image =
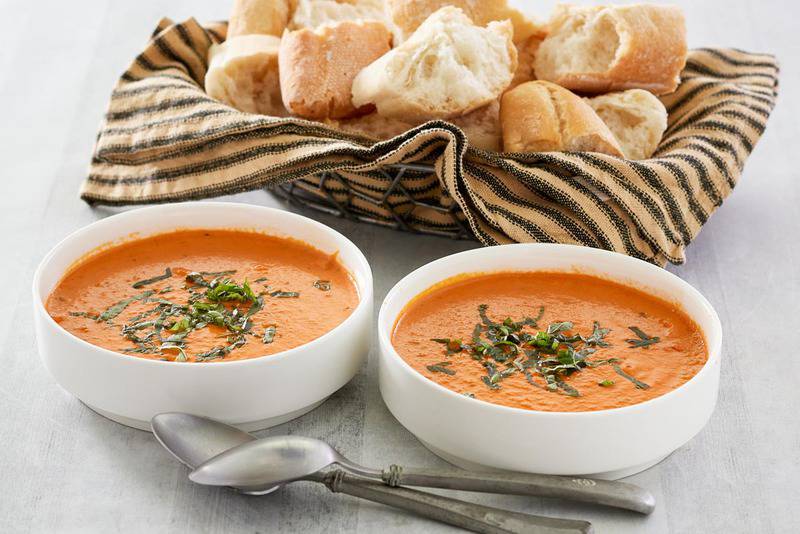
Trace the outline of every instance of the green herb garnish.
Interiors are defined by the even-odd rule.
[[[249,336],[260,337],[253,330],[253,322],[251,318],[264,308],[264,299],[261,294],[255,294],[247,280],[240,283],[228,277],[236,270],[213,272],[203,271],[186,274],[184,289],[190,293],[185,303],[177,303],[159,296],[172,289],[168,287],[159,291],[149,290],[117,302],[98,316],[88,312],[72,312],[71,315],[109,322],[120,314],[133,302],[142,301],[151,304],[151,308],[136,314],[121,329],[121,335],[136,346],[119,350],[129,353],[158,355],[164,351],[178,351],[174,361],[189,361],[190,357],[186,354],[188,337],[193,331],[212,326],[226,330],[227,344],[215,347],[210,350],[194,355],[194,361],[205,361],[223,358],[246,343]],[[174,274],[168,267],[165,274],[137,282],[133,285],[139,287],[166,279]],[[278,327],[271,325],[266,327],[261,339],[264,344],[273,343]],[[298,298],[300,293],[291,291],[274,291],[269,295],[280,298]],[[266,276],[256,280],[263,283]]]
[[[169,329],[169,331],[174,332],[181,332],[187,330],[191,328],[191,321],[189,317],[185,316],[174,323]]]
[[[98,315],[93,313],[87,312],[69,312],[69,315],[75,317],[83,317],[88,318],[92,320],[96,320],[98,319]]]
[[[627,339],[626,341],[630,344],[630,348],[645,348],[660,341],[660,338],[656,336],[652,337],[649,336],[636,326],[627,327],[637,335],[638,339]]]
[[[617,374],[628,380],[634,384],[636,388],[645,390],[651,388],[648,384],[640,381],[627,373],[617,364],[613,364],[613,368]]]
[[[286,291],[277,290],[268,294],[272,297],[279,298],[298,298],[300,295],[300,293],[295,291]]]
[[[566,394],[570,396],[576,397],[580,396],[578,390],[563,381],[559,380],[556,381],[557,387],[561,389]]]
[[[155,291],[149,290],[138,295],[124,299],[114,304],[99,315],[96,320],[99,321],[106,321],[115,318],[127,308],[127,306],[134,302],[146,299],[153,295]]]
[[[206,352],[198,354],[195,357],[196,361],[206,361],[215,359],[224,358],[228,353],[244,344],[246,341],[243,335],[235,338],[228,346],[216,347]]]
[[[201,271],[198,273],[202,276],[221,277],[226,276],[230,276],[236,274],[237,270],[225,270],[223,271],[211,272],[205,271]]]
[[[246,280],[240,285],[227,278],[214,278],[209,284],[205,297],[212,302],[229,302],[233,301],[242,302],[248,301],[255,302],[257,298]]]
[[[584,340],[587,345],[595,345],[601,347],[608,347],[609,344],[602,340],[610,333],[610,329],[606,328],[602,328],[598,322],[594,320],[593,325],[593,330],[592,335]]]
[[[331,289],[331,282],[327,280],[318,280],[314,282],[314,287],[322,291],[330,291]]]
[[[500,323],[488,316],[488,305],[482,304],[477,308],[480,321],[473,329],[470,344],[458,339],[433,337],[432,341],[445,345],[446,356],[464,352],[486,368],[486,374],[480,378],[489,389],[501,389],[503,380],[517,373],[522,374],[530,385],[577,398],[580,392],[566,381],[567,377],[586,368],[614,364],[619,360],[613,358],[597,359],[592,358],[597,349],[610,346],[604,339],[611,331],[595,321],[591,335],[587,337],[578,333],[573,333],[574,325],[571,321],[560,321],[551,323],[543,330],[531,331],[543,317],[545,308],[541,307],[536,318],[526,317],[519,321],[507,318]]]
[[[272,343],[277,332],[277,328],[274,324],[266,327],[262,339],[262,343],[267,344]]]
[[[480,317],[484,325],[488,327],[493,327],[497,325],[497,323],[493,322],[488,316],[486,312],[488,308],[488,304],[481,304],[478,308]]]
[[[163,343],[160,348],[160,351],[169,350],[177,350],[179,354],[175,357],[175,361],[180,362],[185,362],[189,360],[183,348],[179,345],[172,344],[168,343]]]
[[[202,274],[197,272],[191,272],[186,275],[185,279],[186,281],[198,286],[209,287],[210,285],[208,281],[206,281]]]
[[[154,276],[154,277],[142,280],[136,282],[131,286],[135,289],[138,289],[144,286],[161,281],[165,280],[172,277],[172,273],[171,268],[167,267],[163,275]]]
[[[498,372],[490,376],[486,375],[481,377],[483,382],[491,389],[501,389],[497,382],[499,382],[500,376]]]
[[[445,345],[447,350],[448,355],[456,353],[461,352],[465,347],[460,339],[438,338],[432,338],[431,340],[438,343]]]
[[[614,385],[615,383],[613,380],[605,379],[599,382],[598,381],[598,385],[604,387],[610,387]]]
[[[427,365],[426,367],[429,371],[442,373],[453,376],[457,373],[453,370],[448,368],[452,363],[448,361],[444,361],[431,365]]]

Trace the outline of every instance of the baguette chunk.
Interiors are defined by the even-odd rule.
[[[588,103],[609,128],[619,143],[626,158],[636,160],[649,158],[657,147],[667,126],[667,110],[658,98],[646,91],[637,89],[608,94],[586,99]]]
[[[536,51],[535,74],[537,79],[550,81],[574,91],[586,93],[600,93],[638,88],[647,90],[657,95],[674,92],[680,80],[679,75],[685,64],[687,55],[686,34],[683,14],[677,6],[638,5],[585,7],[558,5],[549,24],[549,34]]]
[[[321,26],[315,29],[302,29],[285,33],[281,41],[279,54],[280,82],[283,103],[293,114],[310,119],[346,118],[372,110],[368,103],[353,105],[351,98],[351,89],[355,76],[366,66],[389,51],[391,46],[392,35],[383,23],[376,21],[353,22],[345,21]]]
[[[422,24],[409,39],[362,70],[355,78],[352,89],[353,104],[356,108],[373,103],[381,116],[414,120],[457,117],[483,106],[498,98],[510,83],[517,65],[517,52],[512,41],[513,30],[510,21],[490,22],[485,28],[474,25],[461,9],[448,6],[437,11]]]
[[[205,79],[205,91],[212,97],[243,112],[277,116],[285,116],[287,112],[281,102],[278,66],[278,54],[280,38],[269,35],[245,35],[231,38],[221,44],[212,46],[209,52],[209,67]]]
[[[622,157],[623,153],[617,141],[609,129],[585,101],[573,93],[557,85],[543,81],[532,81],[520,85],[504,94],[501,101],[500,118],[502,125],[504,152],[582,151],[597,152]]]
[[[233,8],[230,16],[227,34],[228,39],[244,35],[271,35],[279,37],[288,24],[291,10],[290,0],[234,0]]]
[[[396,27],[398,36],[401,41],[406,39],[433,13],[445,6],[452,6],[461,9],[477,26],[484,26],[493,21],[510,20],[514,29],[514,42],[519,43],[526,40],[532,35],[542,31],[541,25],[530,19],[521,12],[509,6],[507,0],[386,0],[388,14]]]

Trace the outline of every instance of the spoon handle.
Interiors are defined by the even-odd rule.
[[[514,473],[478,473],[457,469],[405,469],[395,464],[382,472],[382,480],[390,486],[415,486],[503,494],[525,495],[558,498],[603,505],[630,510],[645,514],[651,513],[655,506],[655,499],[650,492],[638,486],[622,482],[563,476]]]
[[[592,532],[591,523],[584,521],[544,517],[504,510],[471,503],[407,488],[387,486],[383,483],[349,475],[340,470],[332,470],[313,479],[324,483],[333,493],[342,493],[405,510],[418,515],[475,532],[489,534],[525,533],[530,534],[587,534]]]

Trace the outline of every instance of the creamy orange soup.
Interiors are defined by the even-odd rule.
[[[391,342],[401,357],[422,375],[456,392],[496,404],[540,411],[593,411],[635,404],[657,397],[681,386],[698,372],[708,358],[704,336],[690,317],[676,306],[637,289],[592,276],[570,273],[538,272],[509,272],[463,276],[440,283],[413,300],[402,312],[395,325]]]
[[[48,298],[46,308],[55,321],[68,331],[93,345],[142,358],[194,362],[240,360],[273,354],[304,344],[321,336],[341,323],[357,307],[358,295],[351,277],[335,255],[328,255],[302,242],[245,231],[216,230],[181,230],[129,241],[91,254],[68,271]]]

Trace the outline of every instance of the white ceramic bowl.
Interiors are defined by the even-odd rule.
[[[368,353],[371,339],[373,287],[371,270],[364,256],[351,241],[327,226],[302,216],[277,209],[232,203],[198,202],[157,206],[130,211],[98,221],[68,236],[47,254],[36,271],[33,283],[33,300],[36,336],[43,362],[58,383],[98,413],[129,426],[149,430],[149,419],[159,412],[180,411],[216,418],[252,430],[274,426],[308,412],[349,381],[361,367]],[[50,317],[44,306],[47,297],[65,272],[76,260],[99,246],[128,238],[134,233],[144,236],[169,231],[177,228],[239,228],[299,239],[327,253],[339,252],[340,260],[353,277],[360,298],[358,306],[341,324],[321,337],[304,345],[270,356],[245,360],[179,364],[121,354],[89,344],[66,331]]]
[[[621,478],[650,467],[685,443],[701,430],[712,414],[717,398],[721,351],[721,327],[716,312],[701,294],[681,279],[658,267],[620,254],[578,246],[543,244],[519,244],[477,249],[442,258],[416,270],[397,283],[384,300],[379,316],[380,363],[379,368],[380,391],[386,404],[395,417],[433,452],[454,464],[471,469],[495,469],[561,475],[589,475],[605,478]],[[391,332],[398,316],[411,299],[438,282],[462,273],[530,270],[571,271],[592,274],[636,287],[677,303],[697,322],[705,336],[709,352],[708,361],[693,378],[680,387],[662,396],[639,404],[613,409],[589,412],[544,412],[507,407],[465,397],[425,378],[404,361],[391,345]]]

